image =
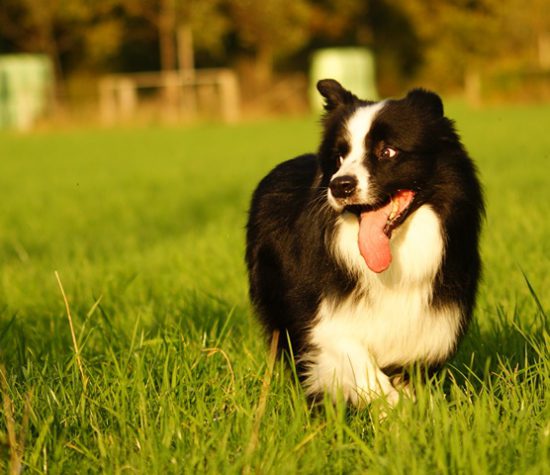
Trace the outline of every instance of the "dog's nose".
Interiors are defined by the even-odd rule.
[[[351,196],[355,192],[358,182],[355,176],[348,175],[337,177],[330,182],[329,187],[334,198],[345,198]]]

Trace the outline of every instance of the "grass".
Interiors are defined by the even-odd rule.
[[[35,473],[222,473],[543,474],[550,465],[550,381],[548,311],[550,236],[549,210],[550,106],[496,108],[474,111],[455,106],[450,110],[472,155],[476,158],[486,190],[488,210],[483,239],[485,270],[474,323],[458,353],[443,373],[418,391],[418,403],[405,401],[380,425],[376,405],[369,411],[356,411],[328,403],[311,410],[292,374],[279,359],[273,360],[248,304],[243,254],[243,231],[249,197],[257,181],[277,162],[316,148],[319,129],[314,119],[275,121],[229,127],[214,125],[187,129],[97,130],[46,133],[27,136],[0,134],[0,304],[0,471]],[[76,337],[72,340],[68,310]]]

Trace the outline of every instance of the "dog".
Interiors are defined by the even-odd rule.
[[[316,87],[324,98],[323,135],[317,154],[306,154],[277,165],[259,184],[252,197],[247,226],[246,262],[248,270],[251,302],[268,332],[280,331],[280,348],[291,352],[306,394],[314,398],[326,393],[335,400],[343,395],[347,402],[359,408],[380,397],[393,406],[399,399],[408,369],[415,365],[436,372],[455,352],[471,318],[481,270],[478,242],[484,210],[483,194],[475,166],[460,141],[452,121],[445,117],[441,97],[424,89],[412,89],[404,98],[379,101],[361,100],[333,79],[320,80]]]

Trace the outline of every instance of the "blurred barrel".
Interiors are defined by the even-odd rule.
[[[347,48],[332,48],[319,50],[313,54],[310,71],[310,86],[309,90],[310,104],[313,111],[318,112],[322,110],[323,102],[322,98],[316,89],[316,82],[322,79],[335,79],[360,98],[374,100],[378,98],[375,75],[375,63],[373,53],[366,48],[354,47]]]
[[[19,130],[29,130],[37,119],[45,113],[51,104],[53,89],[53,69],[50,59],[44,55],[20,54],[22,55],[8,55],[0,56],[0,128],[13,128]]]

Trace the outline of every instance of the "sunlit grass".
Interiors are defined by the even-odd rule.
[[[247,451],[253,432],[269,352],[248,304],[243,256],[245,219],[249,196],[258,180],[277,162],[316,148],[319,128],[315,119],[276,121],[230,127],[64,132],[28,136],[0,135],[0,351],[3,403],[0,416],[0,469],[8,470],[11,457],[18,458],[27,472],[78,473],[92,472],[183,473],[444,473],[545,473],[550,460],[548,296],[550,243],[549,107],[519,107],[472,111],[457,107],[449,111],[479,166],[488,204],[483,240],[485,270],[475,320],[457,356],[439,377],[418,390],[418,402],[405,401],[380,425],[376,406],[370,411],[354,411],[327,404],[312,410],[282,360],[276,362],[255,451]],[[63,299],[54,274],[57,270],[67,294],[87,384],[83,382],[76,359]],[[20,446],[9,444],[13,432]],[[13,402],[13,421],[8,415]]]

